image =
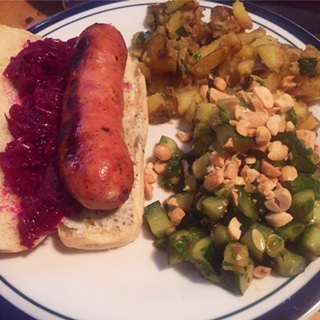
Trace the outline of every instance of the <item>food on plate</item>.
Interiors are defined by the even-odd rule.
[[[1,93],[0,98],[1,114],[8,114],[10,108],[18,99],[18,95],[7,78],[2,74],[10,61],[11,56],[17,55],[21,50],[27,41],[36,41],[40,39],[40,37],[23,30],[10,28],[2,25],[0,27],[0,45],[2,49],[0,60],[0,70],[1,78],[0,83]],[[21,251],[26,249],[20,242],[20,238],[17,231],[18,225],[18,221],[16,217],[21,208],[21,200],[4,185],[4,172],[0,170],[1,205],[0,224],[0,232],[1,236],[0,249],[1,252]],[[2,153],[5,149],[7,144],[13,139],[8,129],[6,120],[3,117],[0,128],[1,136],[0,142],[1,144],[0,150]],[[36,242],[41,242],[45,237],[40,237]]]
[[[64,92],[67,86],[72,57],[74,56],[78,38],[74,38],[64,42],[56,39],[43,39],[28,32],[3,26],[0,31],[6,33],[6,38],[2,37],[5,49],[6,39],[19,37],[20,41],[10,43],[15,45],[1,56],[2,73],[1,86],[4,93],[2,108],[4,116],[1,122],[2,131],[5,139],[0,155],[1,173],[3,177],[1,199],[6,202],[2,208],[7,214],[0,216],[0,229],[9,241],[1,241],[0,252],[17,252],[33,248],[49,234],[57,231],[63,243],[67,246],[81,249],[96,250],[107,249],[124,245],[136,238],[141,229],[143,209],[143,167],[144,149],[146,141],[148,119],[146,101],[146,91],[144,78],[139,69],[136,61],[124,52],[123,56],[125,69],[120,70],[118,94],[124,95],[118,99],[122,104],[118,112],[117,124],[123,128],[123,139],[126,141],[134,177],[130,192],[118,207],[111,210],[92,210],[84,207],[69,193],[61,179],[58,164],[58,148],[61,131],[61,117],[63,98],[70,102],[70,95]],[[105,25],[96,25],[92,27],[106,31]],[[86,51],[94,55],[94,48],[87,46]],[[102,76],[96,68],[96,80]],[[92,40],[86,37],[87,44]],[[105,54],[100,51],[100,57]],[[117,74],[113,72],[115,79]]]
[[[182,116],[191,121],[193,117],[195,106],[201,99],[199,89],[201,85],[215,82],[215,86],[219,86],[219,78],[225,79],[223,91],[232,94],[249,87],[252,81],[257,77],[263,81],[265,86],[273,93],[278,89],[286,91],[302,104],[306,103],[310,104],[320,99],[319,52],[313,45],[308,45],[303,49],[281,43],[261,27],[252,30],[252,21],[241,2],[236,0],[232,6],[216,5],[210,12],[208,21],[203,18],[205,10],[196,0],[173,1],[149,5],[146,19],[149,30],[136,32],[132,39],[133,54],[138,57],[141,69],[146,78],[148,87],[148,108],[151,123],[165,122],[175,116]],[[213,75],[213,79],[208,78],[209,73]]]
[[[128,199],[117,209],[107,211],[93,210],[83,210],[80,215],[76,215],[64,218],[58,226],[58,234],[63,243],[67,246],[87,250],[91,249],[98,250],[114,248],[124,245],[136,239],[140,232],[143,219],[144,195],[144,160],[145,148],[148,131],[148,119],[146,95],[145,80],[138,67],[138,63],[129,56],[124,76],[124,110],[122,122],[123,122],[125,140],[129,150],[130,156],[133,162],[134,174],[134,183]],[[110,150],[111,155],[114,151]]]
[[[71,64],[70,73],[64,99],[62,114],[62,126],[59,151],[59,167],[61,176],[69,192],[86,208],[98,210],[109,210],[117,208],[127,200],[130,194],[134,179],[133,164],[124,136],[124,131],[122,121],[124,108],[123,85],[123,80],[128,53],[124,40],[120,32],[111,25],[94,24],[83,31],[79,38]]]
[[[283,44],[260,28],[247,32],[252,26],[252,21],[241,2],[236,1],[232,7],[218,6],[212,8],[208,24],[202,20],[203,10],[196,1],[172,1],[148,6],[147,20],[151,29],[146,32],[137,32],[133,38],[133,47],[147,80],[149,98],[148,103],[151,122],[157,123],[179,116],[189,123],[189,131],[178,131],[176,139],[163,134],[154,149],[154,161],[147,164],[145,171],[145,187],[150,203],[145,208],[145,217],[154,236],[156,246],[167,251],[168,264],[173,265],[186,261],[193,264],[203,277],[241,296],[246,292],[253,278],[264,278],[272,273],[287,277],[291,277],[303,272],[309,263],[320,256],[320,175],[320,149],[316,140],[320,122],[309,109],[310,104],[319,100],[320,76],[320,52],[308,44],[304,50]],[[172,194],[162,203],[152,197],[152,186],[156,182]],[[166,67],[162,71],[159,59]]]

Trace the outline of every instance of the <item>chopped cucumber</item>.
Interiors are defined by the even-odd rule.
[[[258,229],[254,228],[255,229],[251,229],[242,236],[240,240],[241,243],[247,246],[248,250],[249,250],[250,256],[260,263],[262,262],[265,256],[266,243],[264,238],[260,231]]]
[[[166,202],[166,206],[170,209],[173,209],[178,206],[179,207],[185,211],[189,211],[192,208],[194,200],[194,194],[189,192],[181,192],[183,193],[178,193],[174,195],[170,196]],[[176,205],[173,204],[176,203]]]
[[[168,261],[169,265],[173,265],[185,260],[186,256],[187,253],[190,248],[191,243],[190,238],[191,236],[189,231],[184,229],[174,233],[169,237],[168,246]]]
[[[279,275],[286,277],[290,277],[295,276],[304,271],[308,263],[306,259],[300,255],[297,254],[289,251],[289,250],[285,248],[274,258],[275,268]]]
[[[294,194],[292,198],[292,204],[290,210],[289,208],[289,212],[294,218],[295,219],[299,221],[307,221],[311,220],[313,216],[313,212],[315,201],[315,195],[313,189],[304,189]]]
[[[194,243],[206,235],[206,231],[202,229],[196,228],[191,228],[189,229],[182,229],[175,232],[169,236],[168,245],[168,261],[169,265],[177,264],[185,260],[190,249]]]
[[[254,225],[257,230],[262,234],[265,239],[267,239],[270,235],[274,233],[274,229],[269,226],[263,224],[258,222],[255,222],[255,225]]]
[[[213,196],[209,196],[204,198],[201,200],[200,208],[201,206],[201,212],[208,216],[210,219],[214,220],[218,220],[222,218],[225,214],[227,210],[229,199],[225,198],[221,198]]]
[[[320,200],[316,200],[315,202],[314,211],[312,222],[313,222],[320,226]]]
[[[292,221],[290,222],[284,226],[277,229],[277,233],[286,241],[288,240],[291,242],[295,242],[298,236],[302,233],[306,226],[306,224],[305,222],[297,221]]]
[[[298,245],[299,251],[304,257],[310,261],[317,259],[320,255],[320,226],[316,224],[309,224],[304,230],[298,240]]]
[[[193,132],[193,139],[191,149],[198,155],[202,155],[206,152],[213,141],[215,137],[215,133],[211,128],[208,122],[215,110],[218,112],[218,109],[216,105],[211,103],[199,103],[196,107],[194,115],[193,123],[194,127]]]
[[[163,238],[167,236],[169,228],[171,227],[171,223],[166,212],[166,211],[159,201],[156,201],[152,203],[145,207],[144,212],[144,216],[145,216],[152,233],[153,233],[156,238]]]
[[[253,220],[257,220],[259,219],[259,215],[257,211],[257,209],[250,195],[246,192],[244,188],[240,187],[237,188],[238,198],[238,202],[237,206],[240,211],[247,217]]]
[[[180,149],[175,141],[171,138],[163,135],[160,139],[159,144],[161,145],[165,145],[169,147],[172,152],[173,157],[175,155],[181,156],[183,153],[182,149],[181,151]]]
[[[216,143],[214,145],[218,152],[229,151],[237,153],[237,152],[242,153],[246,153],[254,144],[254,140],[251,138],[242,136],[238,133],[234,127],[228,124],[223,124],[213,128],[216,133]],[[232,142],[232,146],[227,144],[230,139]]]
[[[224,226],[220,224],[216,224],[211,231],[211,237],[215,247],[218,251],[223,251],[228,243],[232,240],[231,239],[226,226]]]
[[[218,276],[216,272],[211,263],[214,259],[215,255],[215,251],[210,235],[202,238],[195,243],[190,250],[188,255],[186,259],[194,264],[201,275],[208,280],[214,283],[219,283],[220,281]]]
[[[235,241],[228,243],[224,251],[224,256],[222,264],[222,268],[225,270],[233,271],[241,274],[245,274],[250,257],[249,256],[249,252],[247,246]]]
[[[280,236],[276,234],[271,234],[266,240],[266,252],[268,255],[269,256],[274,258],[275,257],[283,250],[285,246],[285,242],[283,238]]]
[[[317,168],[310,157],[307,149],[303,142],[296,137],[293,132],[286,132],[277,134],[277,140],[281,141],[287,145],[290,151],[291,155],[291,162],[296,168],[299,173],[314,173]]]
[[[253,278],[254,266],[253,260],[249,258],[245,273],[240,273],[230,270],[226,270],[222,269],[220,279],[221,285],[228,290],[238,295],[243,295],[249,286],[252,281]]]

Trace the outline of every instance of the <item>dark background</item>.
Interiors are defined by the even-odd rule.
[[[299,25],[319,39],[320,39],[320,1],[249,1],[243,0],[243,3],[248,2],[264,8],[280,15],[290,20]],[[44,12],[48,15],[57,13],[57,11],[72,7],[79,4],[79,1],[70,0],[64,2],[52,1],[51,3],[46,1],[32,1],[34,6],[40,11]],[[30,320],[34,319],[14,307],[0,296],[0,320]]]

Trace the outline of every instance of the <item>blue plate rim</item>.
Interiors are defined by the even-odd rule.
[[[290,319],[297,319],[309,315],[320,302],[320,291],[315,285],[320,282],[320,271],[312,278],[297,292],[288,299],[282,302],[273,309],[258,317],[254,320],[266,320],[271,319],[275,320]],[[245,3],[246,9],[251,13],[268,20],[285,30],[289,32],[304,43],[313,45],[320,50],[320,41],[313,35],[311,33],[292,21],[278,14],[249,1]],[[127,0],[120,0],[116,1],[112,0],[106,1],[95,0],[67,9],[52,16],[28,29],[31,33],[38,33],[58,22],[83,12],[109,4],[120,2],[124,2]],[[233,1],[209,1],[208,2],[230,5]],[[214,319],[217,320],[226,319],[233,315],[229,313],[229,315]],[[26,317],[20,320],[28,320],[35,319],[30,316],[26,315]],[[0,300],[0,310],[5,301]],[[20,308],[12,305],[12,310]],[[2,277],[0,276],[1,282],[4,282]],[[152,3],[152,1],[146,1],[146,3]],[[1,295],[0,298],[6,300]]]

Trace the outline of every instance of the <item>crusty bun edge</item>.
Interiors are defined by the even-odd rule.
[[[10,62],[10,58],[17,55],[25,46],[28,40],[31,41],[35,41],[41,39],[41,37],[22,29],[8,27],[4,25],[0,25],[0,46],[1,50],[0,59],[0,112],[1,116],[0,125],[0,152],[4,151],[8,142],[12,141],[12,137],[8,130],[5,115],[8,113],[11,106],[18,101],[18,96],[16,91],[8,80],[3,74],[4,70]],[[18,222],[17,215],[21,208],[20,199],[4,186],[4,173],[0,168],[0,232],[1,236],[0,247],[0,253],[13,253],[28,250],[28,248],[20,244],[20,238],[18,230]],[[45,237],[41,237],[35,244],[36,245],[42,241]]]
[[[87,210],[83,212],[80,216],[69,218],[65,218],[58,226],[58,234],[64,245],[68,247],[86,250],[104,250],[119,247],[127,244],[135,240],[140,233],[143,220],[144,196],[144,156],[148,130],[148,116],[145,79],[138,67],[138,62],[129,56],[127,62],[124,79],[124,98],[125,104],[124,111],[123,124],[125,132],[125,138],[134,166],[135,179],[133,188],[128,200],[120,207],[112,212]]]

